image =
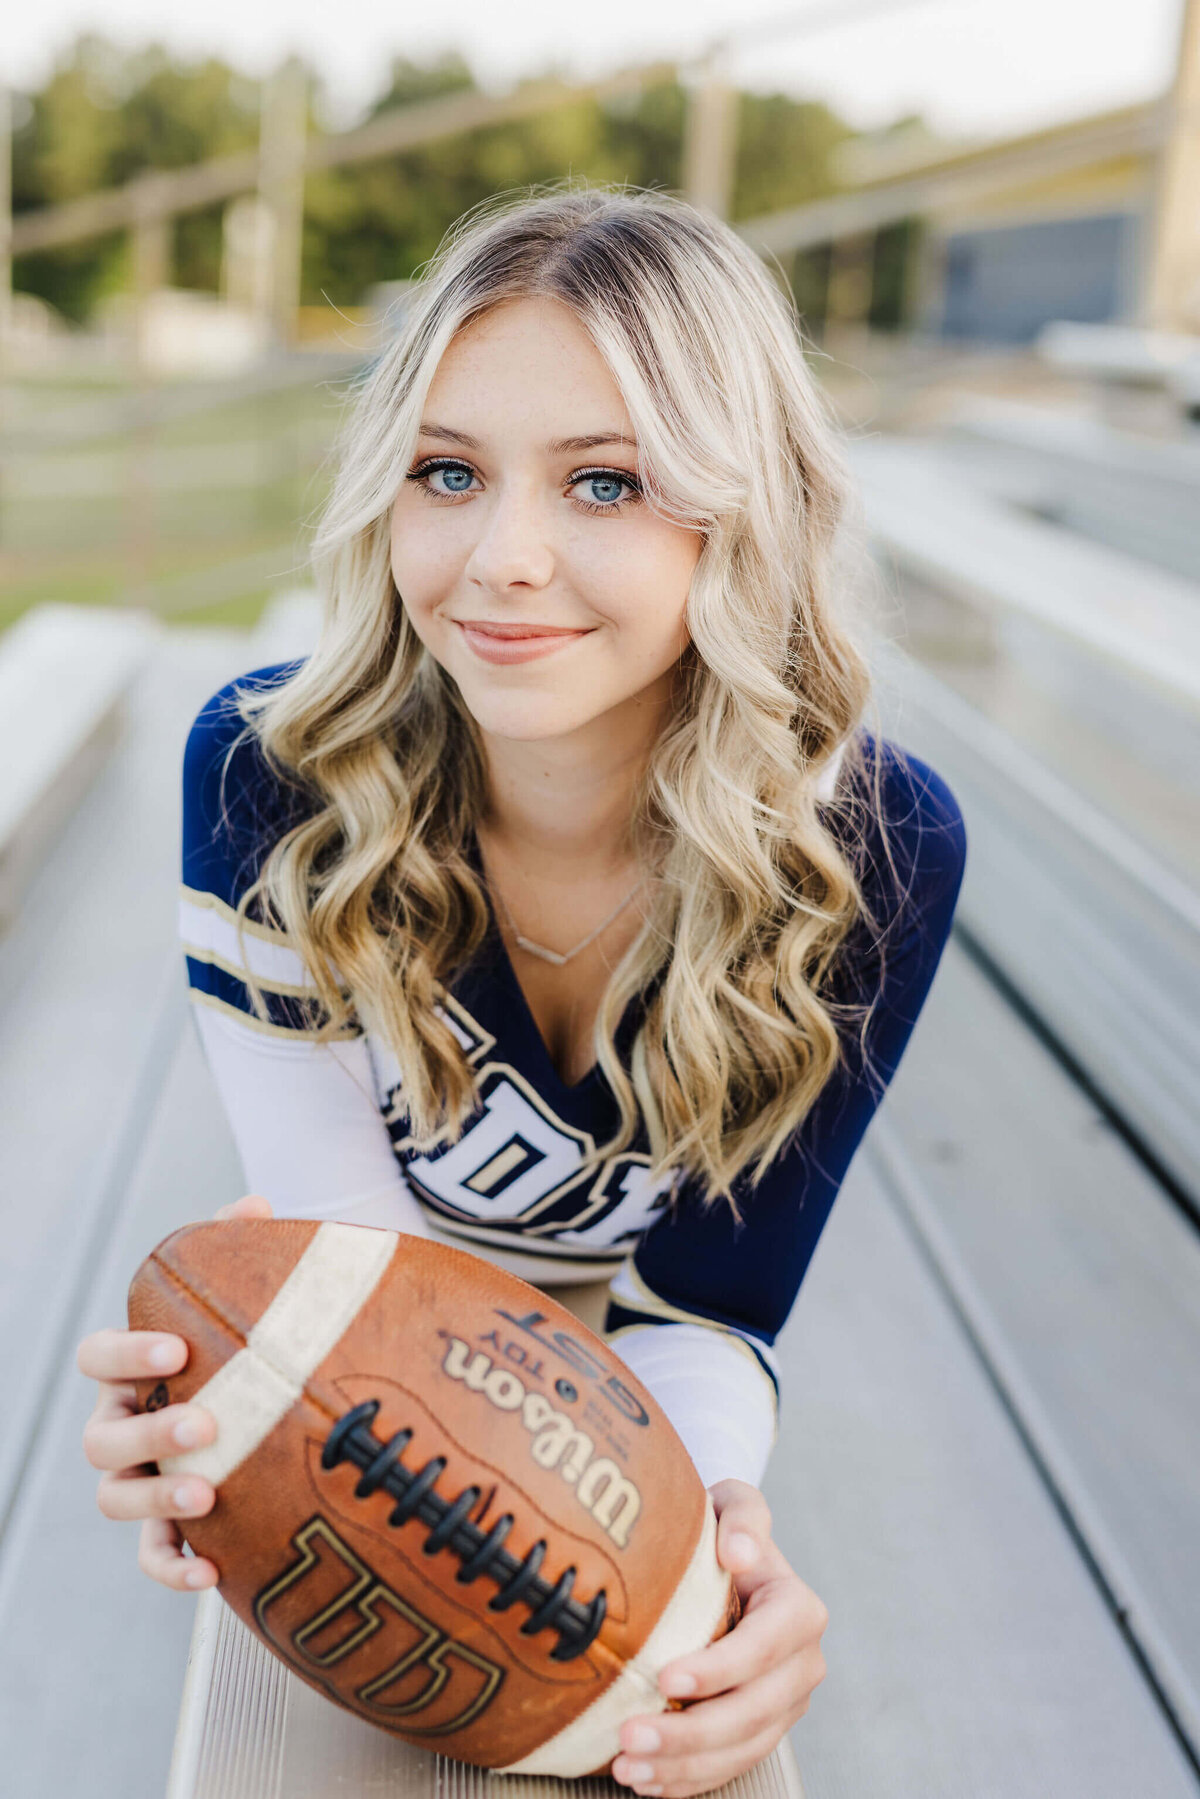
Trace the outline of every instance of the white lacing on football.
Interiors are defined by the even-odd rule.
[[[706,1494],[704,1524],[690,1563],[645,1644],[598,1699],[573,1721],[520,1761],[497,1771],[507,1773],[577,1778],[607,1765],[620,1751],[619,1730],[627,1718],[665,1710],[668,1702],[656,1683],[662,1667],[678,1656],[709,1642],[726,1614],[729,1598],[729,1574],[720,1568],[716,1555],[716,1517],[711,1501]]]

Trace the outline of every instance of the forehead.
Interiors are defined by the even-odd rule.
[[[508,429],[526,415],[544,438],[599,431],[625,433],[633,442],[636,436],[617,382],[587,331],[569,307],[552,297],[538,296],[505,301],[462,327],[445,352],[430,383],[423,419],[437,420],[483,438],[489,425],[502,417]]]

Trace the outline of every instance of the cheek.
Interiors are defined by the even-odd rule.
[[[408,516],[399,519],[393,514],[390,542],[390,566],[397,590],[402,595],[407,610],[414,616],[437,602],[447,578],[445,553],[439,550],[436,534],[422,531],[420,521]]]
[[[695,559],[682,554],[675,548],[672,554],[660,556],[654,564],[636,567],[622,586],[617,619],[622,639],[658,660],[678,653],[690,640],[686,619],[687,601]]]
[[[638,535],[629,534],[605,563],[594,596],[597,609],[611,618],[627,641],[661,642],[688,638],[684,616],[688,595],[702,546],[696,534],[652,519]]]
[[[605,647],[612,660],[620,684],[643,684],[660,676],[677,660],[690,641],[684,617],[683,595],[674,596],[665,604],[662,590],[648,589],[624,595],[620,607],[607,609],[613,628]]]

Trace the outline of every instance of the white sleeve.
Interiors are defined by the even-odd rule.
[[[277,1217],[313,1217],[373,1225],[426,1238],[432,1233],[396,1159],[386,1125],[375,1100],[369,1052],[365,1036],[317,1044],[298,1036],[295,1041],[263,1034],[211,1006],[192,1001],[191,1012],[239,1153],[247,1191],[263,1194]]]
[[[663,1409],[685,1445],[706,1487],[729,1477],[760,1487],[776,1434],[776,1399],[773,1385],[750,1350],[736,1336],[721,1330],[691,1323],[634,1324],[608,1334],[608,1341]]]
[[[376,1102],[366,1037],[323,1043],[266,1036],[208,1005],[192,1002],[191,1013],[238,1150],[246,1191],[263,1194],[276,1217],[315,1217],[376,1226],[428,1238],[433,1234],[401,1171]],[[627,1326],[609,1338],[618,1354],[657,1401],[681,1437],[706,1486],[731,1476],[759,1487],[775,1435],[775,1406],[772,1385],[744,1344],[729,1334],[694,1323]]]

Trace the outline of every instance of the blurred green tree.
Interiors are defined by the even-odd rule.
[[[544,113],[432,142],[402,154],[314,173],[306,183],[301,297],[304,303],[353,306],[373,282],[412,276],[431,255],[449,222],[488,196],[567,175],[679,191],[686,91],[674,80],[609,100],[586,98]],[[131,52],[87,31],[70,44],[41,90],[28,96],[14,131],[14,208],[18,213],[118,185],[146,168],[176,168],[257,144],[261,86],[217,56],[181,63],[156,42]],[[853,131],[826,106],[779,93],[739,96],[739,138],[732,206],[735,220],[833,192],[829,153]],[[87,243],[19,258],[13,273],[17,287],[40,294],[73,320],[84,321],[100,296],[128,284],[127,235],[114,233]],[[474,74],[461,53],[451,52],[424,66],[397,56],[366,119],[448,94],[477,90]],[[220,270],[222,206],[180,216],[174,228],[172,281],[181,286],[217,291]],[[823,281],[819,259],[796,259],[789,271],[802,311],[817,305]],[[310,88],[310,131],[322,133],[323,84],[314,71]]]

